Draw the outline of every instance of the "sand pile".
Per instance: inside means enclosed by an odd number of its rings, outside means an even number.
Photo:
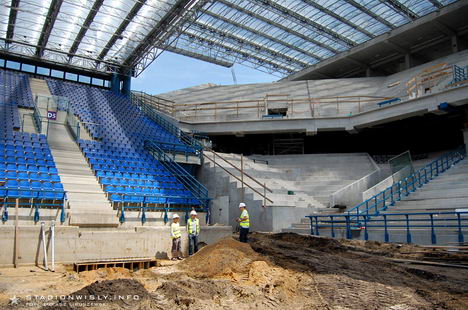
[[[89,271],[85,271],[78,274],[78,277],[82,280],[89,283],[102,280],[110,280],[126,278],[131,278],[132,274],[129,269],[124,268],[120,267],[110,267],[108,268],[101,268],[97,270]]]
[[[250,264],[255,261],[261,260],[260,256],[254,251],[252,249],[249,244],[239,242],[231,238],[227,238],[216,243],[205,247],[195,254],[179,264],[179,268],[194,276],[203,278],[205,277],[228,276],[235,276],[239,274],[247,274],[250,268]]]

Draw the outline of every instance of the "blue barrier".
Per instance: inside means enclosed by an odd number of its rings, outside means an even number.
[[[390,99],[383,101],[377,103],[378,106],[381,107],[385,105],[390,104],[397,102],[401,102],[401,99],[399,98],[394,98]]]
[[[111,196],[111,201],[114,203],[121,203],[119,220],[122,224],[126,221],[125,210],[141,210],[141,221],[143,225],[147,221],[146,216],[146,211],[155,211],[164,212],[164,222],[168,223],[168,212],[184,212],[188,219],[188,214],[191,210],[195,210],[199,212],[208,212],[207,207],[206,207],[209,203],[210,199],[190,198],[174,195],[147,194],[117,193],[108,192]],[[116,195],[120,198],[115,199],[114,195]],[[129,205],[125,205],[126,202]]]
[[[8,207],[16,205],[16,201],[8,201],[8,199],[30,200],[26,202],[24,201],[17,202],[19,207],[34,207],[34,214],[33,219],[36,224],[40,219],[40,208],[61,208],[60,222],[64,224],[66,217],[65,204],[66,196],[66,192],[58,190],[43,190],[35,189],[15,188],[1,187],[4,193],[1,197],[3,201],[2,223],[9,220]],[[54,203],[54,201],[60,201],[60,203]]]
[[[423,167],[404,179],[393,184],[379,193],[375,195],[347,211],[348,215],[354,216],[358,216],[365,214],[366,216],[379,215],[379,212],[387,210],[389,206],[393,206],[396,202],[401,200],[402,195],[407,196],[433,179],[450,168],[451,166],[456,164],[466,156],[465,145],[456,150],[445,154]]]
[[[412,243],[412,229],[417,228],[429,228],[432,244],[437,244],[437,228],[452,228],[456,230],[458,238],[458,242],[463,243],[464,241],[463,229],[468,228],[468,211],[449,211],[447,212],[430,212],[408,213],[387,213],[377,217],[361,214],[356,218],[348,214],[332,215],[314,215],[306,216],[310,221],[311,229],[310,234],[320,236],[320,229],[330,229],[330,233],[331,237],[336,238],[336,229],[345,229],[347,239],[352,239],[352,231],[356,230],[360,231],[364,230],[364,240],[369,240],[369,228],[384,229],[384,242],[391,242],[390,233],[389,229],[394,228],[402,228],[406,230],[406,239],[407,243]]]

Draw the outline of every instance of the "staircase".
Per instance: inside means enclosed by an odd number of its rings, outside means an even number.
[[[118,226],[118,218],[110,203],[107,199],[101,187],[64,123],[66,112],[58,112],[57,123],[49,123],[48,142],[57,167],[58,172],[67,195],[69,207],[70,218],[69,225],[98,227],[103,226]]]
[[[379,212],[379,215],[371,215],[371,219],[375,221],[369,225],[367,238],[371,240],[398,242],[413,242],[421,244],[447,244],[463,240],[464,229],[459,229],[456,215],[451,212],[468,212],[468,160],[462,159],[426,184],[407,195],[402,195],[400,201],[396,201],[394,205],[387,204],[387,209]],[[311,233],[310,218],[303,218],[297,223],[293,224],[291,228],[284,229],[283,231],[307,234]],[[322,215],[337,215],[335,225],[335,237],[347,238],[344,226],[344,218],[343,213],[326,212]],[[319,218],[320,235],[331,236],[330,218]],[[353,238],[361,239],[366,238],[363,230],[355,227],[352,232]],[[411,221],[411,235],[409,238],[406,223],[408,214]],[[466,225],[468,213],[461,214],[461,225]],[[386,216],[389,232],[385,237],[383,223]],[[431,213],[434,220],[434,230],[431,230]],[[361,225],[366,226],[362,222],[364,218],[360,218]]]
[[[69,225],[84,227],[107,227],[118,226],[118,218],[106,196],[68,129],[66,123],[66,111],[57,111],[57,120],[47,122],[44,118],[43,123],[43,133],[47,132],[47,139],[60,177],[65,190],[67,193],[69,220]],[[47,83],[44,80],[31,78],[30,81],[33,93],[45,96],[51,96]],[[48,108],[45,100],[38,100],[37,106],[42,116],[46,115]],[[85,138],[89,137],[84,129],[81,131]]]
[[[299,222],[303,217],[324,209],[331,211],[328,207],[330,195],[339,189],[368,174],[375,169],[367,154],[322,154],[266,156],[254,155],[247,157],[243,157],[243,171],[256,180],[256,181],[244,176],[244,190],[240,178],[241,156],[237,154],[216,153],[235,166],[235,167],[216,157],[216,164],[206,157],[200,175],[201,182],[207,186],[211,197],[222,199],[227,198],[229,203],[230,217],[229,221],[235,220],[238,211],[237,206],[239,202],[243,201],[250,207],[249,212],[252,219],[252,230],[277,231],[291,226],[291,223]],[[265,189],[262,184],[272,192],[266,190],[266,196],[270,201],[265,201],[263,196]],[[209,158],[213,156],[209,152],[205,152]],[[347,165],[352,165],[354,169],[349,169]]]
[[[408,196],[403,196],[401,201],[397,203],[394,207],[389,208],[386,212],[410,212],[414,211],[418,212],[441,211],[453,211],[457,209],[468,208],[468,160],[464,159],[459,163],[439,176],[435,179],[425,185],[420,189]]]

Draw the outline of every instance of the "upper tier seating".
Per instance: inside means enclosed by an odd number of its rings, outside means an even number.
[[[176,137],[152,121],[128,99],[103,89],[53,80],[48,80],[50,91],[55,95],[68,97],[71,108],[95,140],[78,140],[79,145],[82,151],[111,201],[115,203],[121,202],[131,204],[154,204],[201,205],[200,201],[193,196],[168,170],[144,149],[144,140],[150,140],[171,143],[177,146],[180,150],[194,152],[191,148],[184,144]]]
[[[22,201],[19,206],[31,206],[62,207],[65,194],[50,150],[45,136],[32,133],[13,131],[19,127],[18,110],[16,104],[0,104],[0,197],[4,205],[11,205],[15,203],[13,199],[20,198]],[[7,220],[4,213],[3,220]]]
[[[28,77],[26,74],[18,73],[10,71],[0,70],[0,103],[11,103],[15,104],[19,107],[30,108],[34,108],[34,103],[30,86]]]

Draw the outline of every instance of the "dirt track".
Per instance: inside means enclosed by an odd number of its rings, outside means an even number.
[[[466,256],[435,252],[414,246],[381,244],[374,242],[344,241],[291,234],[252,234],[250,244],[242,244],[230,238],[206,247],[195,255],[175,265],[169,264],[165,266],[134,272],[119,268],[110,268],[76,274],[63,268],[54,274],[42,271],[30,272],[31,268],[9,269],[0,269],[0,309],[31,309],[31,302],[25,296],[38,295],[61,295],[69,301],[52,300],[44,308],[45,300],[32,300],[34,308],[53,309],[79,309],[84,307],[99,309],[337,309],[387,309],[396,310],[419,309],[468,309],[468,269],[396,264],[390,258],[422,260],[432,257],[442,257],[459,261],[466,260]],[[74,304],[70,301],[82,296],[110,296],[108,300],[95,300]],[[19,305],[7,305],[13,295],[20,296]],[[115,299],[114,296],[126,296],[125,299]]]

